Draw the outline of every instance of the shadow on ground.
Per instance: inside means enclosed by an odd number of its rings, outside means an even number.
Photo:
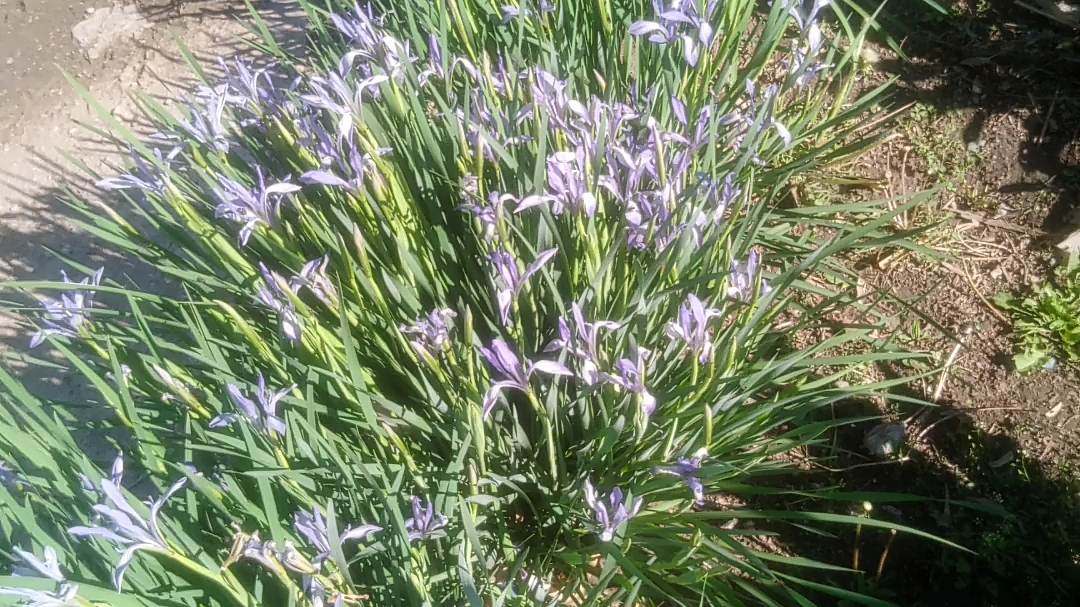
[[[983,159],[983,172],[992,187],[974,194],[975,199],[991,199],[989,212],[1007,214],[1021,223],[1042,229],[1052,235],[1065,228],[1080,197],[1080,29],[1067,27],[1021,6],[1013,0],[964,0],[940,1],[949,14],[941,14],[919,0],[887,3],[888,30],[910,62],[890,52],[874,68],[898,78],[898,101],[913,102],[956,117],[963,144]],[[889,45],[883,35],[873,40],[883,48]],[[878,0],[863,0],[863,5],[877,9]],[[1007,148],[1010,153],[994,159],[995,151]]]
[[[860,571],[817,575],[817,581],[839,588],[856,591],[905,607],[1069,607],[1080,593],[1080,483],[1073,471],[1050,468],[1024,452],[1006,433],[982,431],[964,411],[948,405],[926,409],[907,425],[908,445],[890,460],[871,457],[862,441],[875,422],[849,426],[837,436],[835,444],[822,454],[830,470],[819,468],[810,483],[831,486],[865,497],[872,505],[869,517],[920,529],[966,549],[962,550],[911,535],[870,528],[832,527],[836,539],[826,539],[791,528],[781,530],[785,551]],[[879,413],[876,403],[854,403],[837,410],[838,417]],[[862,515],[865,511],[857,499],[842,505],[817,504],[834,512]],[[880,493],[902,494],[927,498],[917,502],[892,502]]]

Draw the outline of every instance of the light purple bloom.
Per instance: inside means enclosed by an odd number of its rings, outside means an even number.
[[[748,107],[745,112],[736,111],[725,115],[718,119],[718,123],[722,125],[738,125],[740,133],[736,139],[737,143],[741,144],[743,137],[754,124],[758,115],[758,105],[759,101],[755,84],[748,78],[746,85]],[[785,125],[773,116],[776,95],[778,90],[775,85],[769,85],[764,91],[761,98],[762,111],[764,115],[761,124],[762,129],[774,129],[786,147],[790,146],[793,140],[790,132]]]
[[[640,408],[646,422],[653,413],[657,405],[656,399],[645,386],[646,361],[651,352],[647,350],[636,346],[632,358],[619,359],[615,366],[616,373],[607,375],[606,380],[638,396],[640,400]]]
[[[420,356],[426,355],[436,359],[443,355],[449,343],[450,332],[453,327],[450,321],[458,315],[450,308],[438,308],[431,311],[426,318],[421,318],[409,326],[402,325],[399,329],[403,334],[412,336],[410,343]]]
[[[586,174],[586,161],[584,148],[579,146],[575,152],[557,152],[548,157],[546,164],[547,168],[548,194],[524,197],[514,211],[519,212],[546,203],[552,203],[552,213],[559,216],[565,208],[575,212],[583,211],[587,217],[592,217],[597,212],[597,200],[594,194],[588,190]]]
[[[338,299],[336,288],[326,273],[330,258],[328,254],[306,262],[299,273],[289,280],[288,287],[294,294],[298,294],[304,287],[310,290],[322,303],[331,308],[336,307]]]
[[[223,428],[238,422],[243,419],[248,422],[258,431],[270,435],[284,436],[287,431],[286,421],[277,415],[277,404],[296,387],[295,383],[277,392],[272,392],[267,389],[265,379],[260,372],[258,378],[258,386],[257,395],[258,405],[243,394],[238,386],[234,384],[227,384],[226,389],[230,400],[235,408],[240,413],[224,413],[211,420],[208,427],[212,429]]]
[[[506,25],[511,20],[523,17],[527,19],[533,16],[533,11],[527,8],[522,8],[511,5],[504,5],[500,8],[503,15],[502,25]],[[539,5],[540,13],[543,14],[554,12],[556,8],[553,3],[543,0],[539,0]]]
[[[346,16],[331,14],[331,20],[337,29],[350,38],[350,45],[354,52],[368,62],[375,62],[391,77],[400,81],[404,76],[403,66],[416,60],[410,53],[408,42],[402,44],[383,29],[379,19],[375,19],[370,4],[364,12],[357,3],[352,13]],[[361,68],[366,77],[370,77],[372,73],[371,65],[366,65]]]
[[[61,294],[60,300],[45,299],[43,302],[44,312],[42,319],[43,327],[31,339],[30,348],[38,347],[49,335],[60,335],[72,338],[81,337],[81,331],[90,320],[89,312],[92,308],[95,291],[90,289],[84,290],[79,289]],[[101,267],[90,277],[85,277],[77,283],[72,282],[65,271],[61,269],[61,276],[64,283],[88,286],[99,286],[105,269]]]
[[[702,448],[689,458],[680,457],[675,465],[670,467],[659,467],[654,470],[654,474],[667,474],[677,476],[683,479],[694,496],[695,501],[699,506],[704,504],[704,486],[697,474],[702,463],[708,456],[707,450]]]
[[[483,396],[483,415],[485,419],[490,415],[502,390],[510,388],[525,392],[530,392],[529,380],[536,373],[555,376],[573,376],[573,372],[560,363],[553,361],[522,361],[506,342],[500,339],[494,339],[490,348],[479,347],[479,352],[491,367],[497,379]]]
[[[239,557],[254,561],[273,572],[281,571],[281,565],[277,559],[278,551],[273,541],[261,541],[256,531],[245,541]]]
[[[45,545],[44,550],[44,559],[38,559],[32,552],[28,552],[16,547],[12,547],[12,551],[24,562],[28,565],[30,569],[18,567],[13,569],[13,575],[26,576],[32,576],[36,575],[53,580],[58,583],[65,583],[65,577],[60,570],[56,552],[52,547]]]
[[[649,41],[658,44],[667,44],[677,40],[682,43],[684,58],[687,64],[693,67],[697,65],[701,51],[709,49],[714,38],[714,30],[709,22],[718,4],[718,0],[710,0],[707,5],[703,14],[699,11],[696,0],[671,0],[671,4],[665,4],[663,0],[653,0],[653,4],[656,21],[638,21],[633,23],[628,30],[628,34],[634,36],[648,36]]]
[[[374,16],[371,5],[367,5],[367,11],[362,10],[359,3],[355,3],[353,14],[343,16],[336,13],[330,15],[331,20],[335,27],[349,38],[351,42],[365,48],[371,48],[379,43],[381,36],[381,24]]]
[[[746,303],[750,303],[756,295],[764,296],[770,292],[771,288],[767,282],[762,279],[758,289],[759,261],[759,254],[755,251],[751,251],[745,264],[737,260],[732,259],[727,295],[732,298],[740,300]]]
[[[706,364],[711,361],[715,349],[715,345],[712,340],[712,330],[708,327],[710,319],[720,317],[721,313],[718,309],[705,307],[701,300],[693,294],[689,294],[686,302],[680,307],[677,322],[669,322],[666,331],[670,338],[684,343],[686,351],[696,356],[701,364]]]
[[[163,196],[169,184],[169,179],[166,173],[144,161],[142,157],[129,145],[129,150],[134,166],[131,173],[102,179],[95,183],[98,187],[108,190],[118,190],[135,189]],[[167,156],[163,157],[159,149],[154,148],[153,153],[160,164],[167,167],[179,152],[181,148],[178,147],[171,151]]]
[[[267,186],[261,167],[256,167],[258,182],[256,189],[249,189],[238,182],[223,176],[217,176],[221,189],[215,189],[215,193],[220,201],[215,210],[215,218],[223,218],[243,224],[239,234],[239,241],[242,246],[246,246],[250,235],[259,224],[266,225],[273,229],[277,228],[279,223],[281,199],[284,195],[300,191],[300,186],[285,181]]]
[[[356,51],[351,51],[343,56],[339,62],[338,69],[329,73],[326,78],[312,77],[308,82],[313,93],[300,95],[300,99],[308,106],[327,110],[336,115],[339,136],[351,140],[353,129],[353,118],[363,119],[363,95],[370,90],[369,96],[374,97],[378,95],[378,85],[389,80],[386,75],[372,75],[361,79],[354,85],[347,81],[355,60],[360,53]]]
[[[565,351],[579,359],[581,367],[580,377],[586,384],[591,386],[600,383],[603,378],[599,370],[601,359],[598,349],[599,334],[601,330],[619,330],[620,324],[610,321],[586,322],[579,305],[575,302],[571,306],[571,315],[573,327],[567,322],[566,318],[560,317],[558,322],[559,336],[547,347],[545,351]]]
[[[477,201],[463,204],[458,208],[472,214],[478,218],[484,231],[485,242],[493,242],[498,232],[498,221],[503,212],[505,202],[514,199],[512,195],[491,191],[488,195],[488,200],[486,204],[480,203],[479,198],[465,189],[464,193]]]
[[[405,528],[408,533],[409,542],[420,541],[433,536],[436,531],[446,526],[449,521],[445,515],[435,512],[433,505],[430,501],[424,506],[419,498],[414,496],[411,501],[412,511],[413,516],[405,521]]]
[[[230,146],[227,132],[222,123],[223,114],[227,99],[227,91],[218,92],[212,89],[207,89],[208,93],[207,114],[204,115],[203,111],[190,99],[185,99],[185,103],[189,108],[190,120],[178,119],[177,121],[190,137],[210,149],[223,154],[228,153]]]
[[[782,0],[781,7],[786,8],[800,30],[805,32],[809,27],[815,24],[819,16],[820,11],[830,5],[833,0],[806,0],[807,7],[805,12],[800,12],[798,6],[801,0]]]
[[[681,228],[676,221],[669,204],[665,202],[665,192],[641,192],[625,201],[624,213],[627,229],[627,244],[631,249],[645,250],[651,247],[658,251],[663,251],[678,238]]]
[[[377,166],[372,156],[366,153],[361,154],[354,148],[350,148],[348,164],[352,175],[350,179],[346,180],[325,169],[320,169],[309,171],[301,175],[300,179],[302,183],[342,188],[354,193],[359,193],[364,183],[365,175],[377,176]],[[378,156],[383,156],[391,152],[391,148],[379,148],[376,152]]]
[[[0,587],[0,595],[14,596],[23,599],[23,604],[27,607],[76,607],[86,602],[75,603],[79,586],[75,584],[68,584],[64,583],[54,592],[41,591],[23,588]]]
[[[598,496],[591,482],[585,480],[585,501],[593,511],[600,533],[600,539],[605,542],[613,539],[618,528],[638,514],[643,503],[643,499],[638,497],[631,503],[624,499],[624,495],[621,489],[617,487],[612,490],[606,501]]]
[[[259,265],[264,284],[260,285],[256,292],[256,298],[267,307],[278,313],[279,327],[279,332],[283,335],[294,345],[300,345],[302,338],[302,324],[296,312],[295,306],[290,296],[296,293],[278,273],[270,271],[261,261]]]
[[[501,323],[505,326],[510,326],[510,314],[512,305],[529,279],[558,253],[557,247],[541,252],[533,263],[529,265],[524,273],[519,272],[518,261],[507,251],[501,250],[491,254],[491,261],[495,268],[497,276],[497,299]]]
[[[814,62],[823,45],[823,38],[820,28],[817,23],[812,23],[805,31],[807,46],[805,52],[800,46],[794,45],[791,59],[785,62],[791,75],[795,76],[795,87],[803,88],[810,84],[821,73],[833,65]]]
[[[277,64],[272,63],[263,68],[254,68],[241,58],[233,58],[233,69],[220,57],[218,61],[224,75],[225,85],[224,93],[228,104],[238,106],[257,115],[261,114],[268,110],[272,111],[281,109],[287,100],[278,90],[275,86],[272,78],[266,74],[267,69]],[[237,94],[229,94],[229,91],[236,91]]]
[[[312,513],[304,512],[298,512],[294,514],[294,530],[306,539],[319,551],[312,563],[317,566],[330,556],[331,549],[327,526],[321,514],[319,507],[315,506]],[[383,529],[379,526],[363,524],[358,526],[346,528],[339,538],[339,543],[343,544],[348,541],[362,541]]]
[[[143,518],[129,503],[122,493],[117,470],[122,470],[123,464],[122,455],[119,455],[113,467],[114,473],[112,478],[100,480],[100,488],[108,503],[95,505],[93,509],[104,522],[104,526],[91,527],[81,526],[72,527],[67,532],[74,537],[98,537],[125,547],[112,575],[112,580],[118,592],[120,592],[124,575],[134,556],[140,550],[162,553],[172,552],[162,534],[157,520],[159,512],[169,498],[184,487],[187,479],[181,479],[173,484],[164,495],[150,504],[149,518]]]

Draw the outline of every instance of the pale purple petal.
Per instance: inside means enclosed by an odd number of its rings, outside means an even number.
[[[628,34],[634,36],[640,36],[656,32],[661,32],[666,34],[667,30],[659,23],[647,21],[637,21],[628,28]]]
[[[302,183],[309,184],[352,189],[350,183],[338,177],[327,171],[321,170],[314,170],[302,174],[299,179]]]
[[[536,372],[543,373],[548,375],[563,376],[573,376],[573,372],[568,368],[562,364],[554,361],[547,361],[541,360],[534,363],[529,367],[528,376]]]

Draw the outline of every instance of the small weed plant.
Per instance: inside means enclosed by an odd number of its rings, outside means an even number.
[[[1059,363],[1075,363],[1080,360],[1080,266],[1074,264],[1059,270],[1050,278],[1023,294],[1000,294],[995,299],[995,304],[1010,315],[1012,320],[1016,353],[1012,357],[1016,370],[1022,373],[1041,368],[1052,368]]]
[[[16,564],[0,592],[35,605],[471,605],[809,605],[815,596],[878,604],[856,592],[815,583],[809,572],[837,567],[777,551],[746,536],[855,523],[897,529],[890,523],[812,511],[813,499],[863,499],[829,490],[790,492],[790,508],[754,508],[755,499],[784,504],[792,451],[816,443],[840,421],[813,414],[851,396],[886,395],[891,383],[836,387],[851,366],[909,356],[888,348],[886,319],[854,297],[854,277],[836,258],[854,249],[910,244],[890,231],[893,217],[926,198],[792,209],[778,204],[793,177],[848,161],[873,142],[862,118],[886,88],[849,99],[862,33],[829,1],[801,2],[530,2],[503,7],[467,0],[320,7],[306,1],[313,52],[302,62],[283,53],[259,20],[263,49],[279,61],[265,71],[241,62],[221,64],[226,76],[195,91],[180,118],[144,97],[145,114],[162,130],[149,147],[103,111],[103,119],[132,157],[128,168],[97,183],[122,199],[116,207],[70,197],[83,234],[170,281],[174,297],[147,291],[144,278],[71,262],[63,281],[7,284],[36,294],[45,306],[28,314],[28,344],[55,359],[25,358],[45,373],[77,372],[87,384],[78,404],[41,401],[6,371],[0,372],[1,547]],[[828,327],[828,338],[796,352],[789,336]],[[111,445],[107,462],[89,459],[87,441]],[[840,325],[828,315],[838,308],[855,309],[859,322]],[[864,355],[832,354],[856,341]],[[818,26],[833,19],[835,40]],[[89,406],[95,422],[75,414]]]

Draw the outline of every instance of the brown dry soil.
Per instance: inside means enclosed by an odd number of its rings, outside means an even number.
[[[858,198],[883,198],[943,187],[931,202],[897,219],[897,229],[926,228],[915,239],[940,257],[895,250],[860,261],[865,288],[889,291],[923,311],[902,315],[895,336],[898,344],[932,356],[930,367],[941,368],[955,350],[943,383],[939,374],[911,384],[909,396],[937,403],[931,407],[854,403],[839,414],[886,414],[886,421],[906,423],[907,443],[898,456],[884,461],[871,456],[862,441],[874,422],[848,428],[837,435],[829,466],[815,486],[832,483],[852,492],[899,492],[932,498],[918,503],[891,503],[872,495],[872,518],[898,521],[967,548],[970,553],[905,534],[837,529],[844,551],[835,553],[836,542],[799,534],[785,549],[848,567],[857,562],[862,574],[824,574],[819,581],[905,606],[1076,606],[1080,598],[1080,370],[1066,365],[1021,376],[1010,367],[1012,348],[1009,320],[989,302],[998,293],[1021,291],[1046,278],[1053,269],[1053,246],[1080,224],[1075,212],[1080,192],[1080,31],[1061,27],[1006,0],[967,0],[946,5],[949,15],[934,14],[915,1],[888,4],[904,31],[894,28],[907,62],[879,38],[868,57],[867,86],[898,77],[897,107],[914,103],[886,143],[858,161],[850,171],[875,182],[875,187],[846,194]],[[865,382],[916,373],[912,367],[868,367]],[[801,205],[819,195],[825,202],[834,192],[802,192]]]

